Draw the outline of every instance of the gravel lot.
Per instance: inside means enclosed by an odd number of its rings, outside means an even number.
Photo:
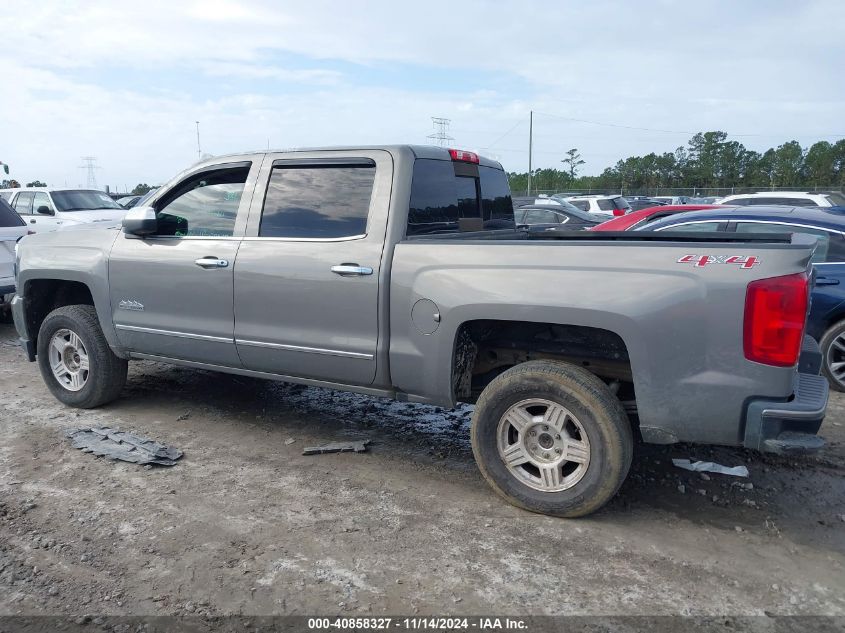
[[[578,521],[532,515],[507,505],[488,488],[474,466],[468,440],[469,408],[452,411],[146,363],[131,364],[129,382],[120,401],[91,412],[65,408],[49,395],[34,364],[27,363],[17,347],[13,327],[1,325],[0,342],[0,614],[256,614],[604,614],[845,615],[845,397],[835,393],[822,431],[830,445],[820,456],[797,459],[764,456],[742,450],[686,446],[639,447],[633,471],[617,498],[599,514]],[[72,448],[63,430],[82,425],[107,425],[136,431],[185,450],[185,458],[174,468],[149,468],[97,458]],[[671,457],[687,457],[749,467],[750,479],[688,473],[672,466]],[[368,454],[301,456],[303,447],[343,438],[369,438],[373,443]]]

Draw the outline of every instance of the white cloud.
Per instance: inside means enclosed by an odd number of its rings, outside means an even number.
[[[527,110],[535,109],[535,165],[555,165],[568,147],[579,146],[592,173],[632,153],[672,150],[688,136],[596,126],[541,114],[681,131],[713,129],[766,135],[739,139],[759,149],[796,137],[807,145],[820,135],[845,132],[840,122],[845,93],[840,80],[844,44],[830,30],[845,19],[845,3],[834,0],[800,3],[670,2],[430,2],[415,6],[381,0],[362,3],[205,0],[188,4],[150,0],[142,2],[85,2],[73,7],[61,2],[15,2],[5,5],[0,55],[4,61],[4,94],[0,102],[3,159],[21,179],[45,178],[53,184],[85,182],[77,167],[81,154],[99,157],[101,182],[119,185],[163,180],[195,158],[194,120],[202,121],[203,149],[218,153],[266,146],[268,136],[275,146],[425,141],[430,116],[450,116],[456,142],[473,149],[488,147],[511,128],[515,129],[488,150],[515,171],[527,167]],[[425,67],[426,85],[393,84],[384,78],[358,82],[352,63],[377,69]],[[495,86],[460,89],[460,76],[497,78]],[[129,86],[120,78],[142,70],[150,84]],[[195,84],[174,87],[167,79],[179,74],[195,77]],[[248,81],[249,89],[234,94],[225,87],[234,81]],[[279,62],[294,55],[297,64]],[[443,82],[432,69],[443,69]]]

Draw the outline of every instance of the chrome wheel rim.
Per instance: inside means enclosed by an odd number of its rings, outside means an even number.
[[[828,370],[830,374],[836,382],[845,387],[845,332],[833,339],[828,349],[826,355],[826,362]]]
[[[528,399],[513,405],[500,419],[497,431],[497,439],[499,454],[509,472],[522,483],[538,491],[551,493],[563,491],[577,484],[586,474],[590,460],[590,443],[583,425],[571,411],[559,404],[545,399]]]
[[[78,334],[68,329],[60,329],[54,333],[50,340],[49,351],[49,359],[52,372],[58,383],[64,388],[70,391],[79,391],[84,387],[88,379],[90,366],[88,353]]]

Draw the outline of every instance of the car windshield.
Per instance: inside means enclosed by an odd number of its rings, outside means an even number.
[[[93,210],[106,209],[125,210],[104,192],[93,190],[64,190],[62,191],[53,191],[51,194],[53,200],[60,211],[67,212],[81,210]]]
[[[552,196],[551,199],[558,205],[562,206],[565,211],[570,215],[583,219],[594,220],[594,216],[588,212],[583,211],[566,200],[556,196]]]

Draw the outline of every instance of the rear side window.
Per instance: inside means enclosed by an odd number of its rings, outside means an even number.
[[[747,206],[751,203],[751,199],[746,197],[747,198],[739,198],[727,201],[725,204],[727,205],[742,206]]]
[[[570,200],[569,202],[574,206],[579,209],[583,211],[589,211],[589,201],[581,200]]]
[[[414,169],[407,232],[408,236],[435,233],[514,228],[514,212],[506,175],[502,170],[489,167],[431,159],[417,159],[414,164]]]
[[[32,192],[21,192],[16,197],[14,201],[14,209],[20,214],[31,214],[32,210],[32,203],[34,195]]]
[[[0,227],[6,227],[21,226],[25,224],[16,211],[4,200],[0,198]]]
[[[828,253],[831,240],[831,234],[823,230],[797,225],[791,225],[757,222],[737,222],[736,229],[736,233],[794,233],[808,235],[818,238],[818,245],[810,262],[817,263],[828,261],[835,261],[828,258]]]
[[[833,206],[845,206],[845,196],[841,193],[837,192],[833,192],[828,194],[824,194],[829,203]]]
[[[612,210],[617,207],[615,207],[613,199],[598,199],[597,202],[599,209],[604,210]]]
[[[375,164],[372,160],[359,163],[347,165],[297,165],[274,167],[271,174],[265,199],[259,231],[259,237],[326,239],[362,236],[366,234],[367,222],[375,175]]]

